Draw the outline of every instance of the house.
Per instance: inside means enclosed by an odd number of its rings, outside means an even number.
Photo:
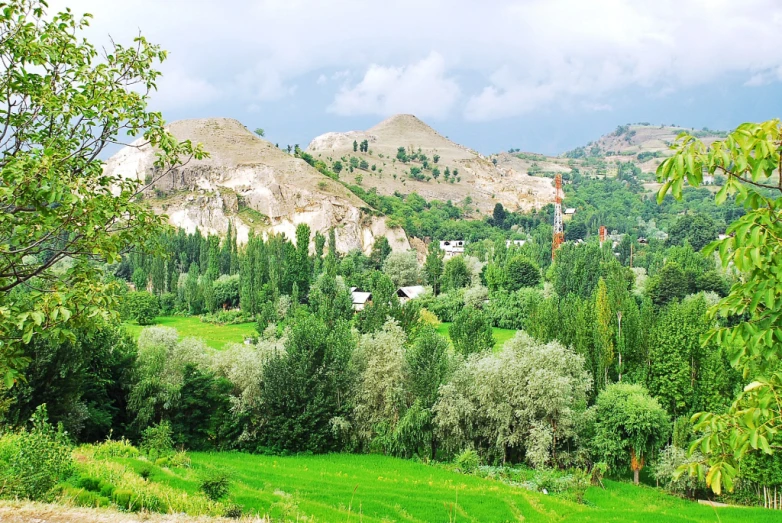
[[[352,306],[354,311],[360,311],[364,309],[367,304],[371,303],[372,298],[372,294],[369,292],[364,292],[359,290],[355,287],[351,287],[350,291],[352,298]]]
[[[576,209],[574,208],[565,208],[563,212],[563,221],[567,221],[573,218],[573,217],[576,213]]]
[[[444,258],[448,259],[454,256],[459,255],[464,253],[464,248],[465,244],[464,240],[453,240],[449,241],[440,241],[440,248],[445,254]]]
[[[526,240],[506,240],[506,248],[510,248],[511,244],[515,246],[519,247],[523,246],[526,242]]]
[[[397,295],[401,304],[403,304],[410,300],[414,299],[421,295],[426,289],[422,286],[418,285],[416,286],[400,287],[397,291]]]

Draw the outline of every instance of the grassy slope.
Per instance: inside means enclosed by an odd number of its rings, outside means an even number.
[[[232,325],[219,325],[202,322],[198,317],[157,317],[155,325],[176,328],[180,337],[194,337],[203,339],[208,346],[220,350],[227,343],[242,343],[246,337],[256,334],[256,323],[247,323]],[[136,338],[144,327],[134,324],[127,323],[126,328]]]
[[[493,334],[496,341],[495,345],[495,349],[501,348],[504,344],[507,341],[514,337],[517,331],[510,329],[493,328]],[[437,331],[443,336],[450,340],[449,333],[451,323],[442,323],[437,327]]]
[[[458,474],[444,469],[408,461],[376,455],[336,455],[285,457],[262,456],[237,453],[193,453],[193,468],[169,470],[153,467],[151,479],[191,493],[198,492],[198,478],[208,470],[220,470],[228,474],[232,482],[231,498],[249,511],[293,521],[302,520],[304,516],[323,522],[360,520],[368,523],[386,521],[432,522],[448,521],[453,505],[457,504],[455,520],[486,523],[512,521],[540,522],[557,521],[610,522],[682,522],[717,521],[716,510],[722,523],[746,521],[777,521],[778,514],[758,509],[734,508],[715,509],[670,496],[652,488],[608,481],[606,490],[591,488],[587,494],[589,507],[514,487],[496,481]],[[143,461],[123,460],[138,468],[144,466]]]

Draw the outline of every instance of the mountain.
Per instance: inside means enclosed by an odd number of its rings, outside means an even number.
[[[606,161],[623,162],[631,161],[637,164],[643,173],[654,173],[663,159],[671,155],[671,150],[669,146],[675,142],[678,135],[683,132],[687,132],[701,139],[704,143],[709,144],[718,139],[724,138],[725,132],[703,129],[698,131],[693,128],[685,128],[676,126],[654,125],[646,123],[619,125],[614,132],[604,135],[596,141],[563,154],[566,158],[580,158],[604,156]]]
[[[330,228],[335,228],[338,250],[345,252],[356,248],[368,253],[377,237],[386,236],[393,250],[409,250],[409,242],[402,229],[387,227],[385,218],[374,216],[363,201],[339,183],[319,172],[304,161],[283,152],[270,143],[256,136],[238,121],[225,118],[210,118],[178,121],[170,124],[169,129],[177,139],[202,143],[210,158],[199,161],[191,160],[155,182],[145,193],[152,207],[158,212],[167,214],[171,223],[192,232],[197,227],[205,232],[222,234],[226,232],[230,220],[235,225],[239,242],[245,242],[251,229],[259,234],[282,233],[293,240],[296,226],[302,222],[325,235]],[[105,168],[109,173],[137,179],[150,179],[153,174],[154,150],[139,141],[121,150],[107,161]]]
[[[343,166],[339,179],[349,184],[358,184],[367,189],[375,188],[380,194],[390,195],[396,192],[404,194],[415,192],[427,200],[462,202],[469,196],[474,207],[481,213],[490,213],[498,202],[511,211],[524,210],[542,206],[554,200],[554,191],[550,179],[530,176],[512,166],[495,166],[490,159],[443,136],[413,115],[394,115],[366,131],[332,132],[316,137],[307,147],[307,152],[334,170],[337,162]],[[404,162],[397,157],[400,146],[404,149]],[[362,153],[360,145],[365,139],[369,149]],[[445,177],[446,167],[450,173],[457,172],[456,176]],[[351,160],[355,163],[351,173],[350,164]],[[354,152],[354,142],[360,147]]]

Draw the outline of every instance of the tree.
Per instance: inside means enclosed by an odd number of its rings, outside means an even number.
[[[443,272],[442,283],[444,290],[450,290],[459,289],[468,286],[471,282],[472,278],[463,256],[455,256],[445,263]]]
[[[286,353],[274,357],[266,364],[261,390],[261,396],[264,407],[265,429],[261,437],[263,442],[268,448],[278,451],[303,452],[324,452],[337,450],[338,441],[331,424],[332,419],[347,417],[350,405],[346,400],[352,383],[348,362],[355,347],[348,323],[340,320],[331,328],[313,316],[305,316],[293,324],[285,349]]]
[[[380,269],[388,256],[391,254],[392,250],[387,238],[384,235],[375,240],[370,256],[370,260],[376,268]]]
[[[743,275],[727,295],[710,313],[736,319],[712,330],[709,337],[725,349],[734,367],[743,373],[748,383],[727,412],[720,414],[705,412],[694,415],[695,429],[700,434],[692,449],[699,448],[705,456],[705,461],[688,467],[690,474],[706,473],[706,483],[719,495],[723,486],[732,491],[740,460],[753,453],[775,454],[782,446],[782,411],[777,400],[782,393],[782,344],[782,325],[778,320],[782,312],[782,280],[778,277],[782,255],[782,225],[778,218],[782,202],[782,187],[780,183],[782,128],[778,119],[758,124],[750,123],[742,124],[725,138],[707,145],[692,136],[684,135],[677,140],[675,153],[657,168],[658,179],[664,183],[658,194],[659,204],[670,191],[677,200],[681,198],[685,179],[692,187],[702,184],[704,172],[724,175],[728,178],[715,196],[717,203],[724,203],[731,194],[747,212],[728,226],[726,238],[710,244],[705,253],[718,252],[723,266],[731,264]]]
[[[686,275],[679,265],[675,262],[667,262],[658,273],[647,282],[647,293],[652,300],[657,305],[665,305],[676,299],[681,299],[691,291]]]
[[[424,265],[423,270],[425,277],[426,283],[432,286],[433,293],[436,297],[440,292],[440,283],[444,268],[443,258],[444,254],[435,242],[431,242],[429,246],[427,256]]]
[[[383,264],[383,272],[388,275],[397,287],[416,285],[420,280],[420,270],[418,265],[416,251],[412,251],[392,253],[387,256]]]
[[[417,427],[423,435],[423,440],[429,439],[430,453],[430,458],[435,460],[437,449],[437,441],[434,430],[432,409],[438,398],[440,386],[446,383],[450,367],[448,342],[431,326],[426,326],[417,335],[415,341],[406,351],[406,357],[408,368],[409,389],[415,400],[424,413],[421,424]]]
[[[538,285],[541,279],[540,268],[526,257],[521,255],[517,255],[510,258],[506,263],[504,269],[504,285],[507,290],[514,291],[526,287],[534,287]]]
[[[440,158],[440,156],[436,154],[434,154],[433,157],[433,161],[436,165],[439,162]]]
[[[648,458],[661,448],[666,443],[670,429],[670,421],[667,414],[656,399],[651,396],[641,385],[622,383],[617,383],[609,386],[598,395],[596,404],[593,408],[595,412],[595,434],[593,444],[598,456],[611,467],[617,469],[629,466],[633,472],[634,483],[639,484],[639,475]]]
[[[440,397],[434,408],[436,415],[435,422],[444,446],[451,451],[460,451],[466,448],[475,448],[484,455],[488,462],[513,460],[525,456],[534,467],[559,466],[557,450],[570,448],[576,442],[578,421],[586,406],[586,395],[591,387],[591,380],[584,368],[583,358],[557,342],[541,343],[520,332],[497,353],[487,352],[473,355],[463,365],[456,369],[451,380],[440,388]]]
[[[578,221],[569,222],[565,228],[565,241],[574,241],[586,238],[587,233],[587,229],[586,225],[582,222]]]
[[[340,174],[343,169],[343,165],[341,161],[335,161],[332,165],[332,171],[338,175]]]
[[[495,345],[491,323],[488,316],[483,311],[470,307],[465,307],[458,313],[454,319],[449,332],[455,350],[464,356],[490,349]]]
[[[358,148],[358,142],[355,140],[354,139],[353,146],[353,151],[356,152],[357,152]]]
[[[609,382],[608,373],[615,357],[614,346],[613,314],[609,302],[608,290],[604,279],[600,277],[595,294],[595,321],[594,330],[596,345],[599,355],[596,363],[599,363],[599,367],[602,371],[602,375],[597,377],[596,388],[601,389],[605,388]]]
[[[140,35],[130,48],[113,42],[102,54],[81,36],[89,17],[77,18],[71,13],[46,13],[46,3],[39,0],[12,0],[5,3],[0,19],[0,58],[5,65],[0,73],[0,89],[9,106],[0,116],[0,147],[3,151],[0,167],[3,181],[0,193],[0,305],[4,312],[0,318],[0,372],[6,386],[11,386],[24,362],[19,347],[37,335],[61,339],[72,337],[69,328],[94,321],[94,315],[108,316],[117,303],[116,284],[100,279],[101,265],[90,261],[116,262],[132,246],[149,251],[151,240],[161,229],[163,220],[141,201],[140,194],[146,187],[191,157],[204,158],[204,151],[188,142],[179,143],[166,129],[160,113],[147,111],[147,100],[161,74],[153,67],[167,55]],[[159,151],[155,164],[155,176],[150,180],[129,179],[104,172],[100,153],[109,145],[121,142],[124,135],[139,136]],[[28,299],[20,301],[12,291],[29,285]]]
[[[500,228],[504,228],[503,227],[507,214],[502,204],[498,202],[495,205],[492,216],[494,225]]]
[[[703,213],[698,213],[694,214],[686,214],[680,217],[670,228],[668,232],[668,237],[666,241],[667,245],[683,245],[688,242],[696,252],[700,250],[712,241],[716,239],[720,229],[716,222],[709,216]]]
[[[255,134],[260,137],[264,137],[265,136],[265,132],[263,128],[256,128],[254,131]]]
[[[139,291],[137,292],[130,292],[125,295],[123,299],[127,318],[134,320],[140,325],[144,326],[153,324],[156,316],[160,313],[158,298],[154,295],[146,291]]]

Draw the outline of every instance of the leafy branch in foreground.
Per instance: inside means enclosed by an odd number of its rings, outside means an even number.
[[[728,179],[716,195],[717,203],[723,203],[731,194],[748,212],[729,226],[725,238],[711,243],[706,249],[707,253],[717,252],[724,267],[732,266],[741,274],[729,294],[710,311],[712,318],[722,317],[732,319],[713,329],[705,341],[715,340],[725,348],[734,367],[741,371],[748,383],[725,414],[699,413],[693,416],[694,429],[701,434],[690,450],[699,449],[705,456],[705,462],[691,464],[679,472],[702,476],[717,495],[725,488],[732,490],[743,458],[753,451],[772,454],[782,447],[782,277],[782,131],[779,120],[743,124],[721,141],[708,145],[685,133],[680,135],[675,146],[676,153],[660,165],[657,171],[659,182],[665,182],[658,195],[659,203],[670,190],[675,198],[680,198],[685,181],[695,187],[702,182],[704,173],[725,175]]]
[[[0,372],[5,387],[11,387],[24,363],[18,347],[37,334],[62,338],[72,337],[69,327],[116,309],[112,284],[101,283],[98,261],[114,263],[132,246],[145,246],[165,222],[142,202],[141,193],[151,182],[137,179],[135,171],[123,177],[105,175],[99,155],[108,145],[119,144],[125,136],[142,138],[133,145],[156,147],[155,180],[192,158],[203,158],[206,152],[187,141],[179,143],[166,129],[160,113],[147,111],[147,102],[160,74],[153,66],[166,58],[166,52],[139,35],[131,47],[113,43],[101,52],[80,36],[91,16],[75,17],[70,11],[49,15],[44,0],[12,0],[0,3]]]

